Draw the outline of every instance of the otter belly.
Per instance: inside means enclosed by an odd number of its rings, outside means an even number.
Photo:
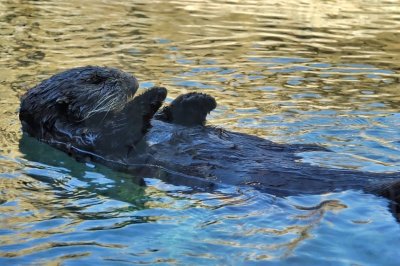
[[[325,150],[317,145],[299,145],[279,144],[254,136],[224,130],[212,127],[193,127],[189,128],[160,121],[152,120],[152,127],[146,136],[147,148],[145,152],[151,155],[146,162],[150,165],[157,165],[185,175],[200,178],[218,184],[227,184],[251,186],[264,191],[281,195],[321,193],[351,189],[362,189],[370,192],[379,184],[398,180],[398,174],[384,174],[325,168],[316,166],[301,162],[297,154],[306,151]],[[134,163],[134,156],[129,162]]]

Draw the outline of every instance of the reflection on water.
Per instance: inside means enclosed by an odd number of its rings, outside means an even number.
[[[190,91],[208,92],[217,98],[219,105],[208,123],[286,143],[318,143],[336,152],[303,153],[303,161],[321,166],[383,172],[400,170],[400,114],[399,110],[400,6],[396,0],[374,1],[256,1],[109,1],[5,0],[0,2],[0,210],[0,260],[2,264],[120,264],[127,263],[156,264],[265,264],[269,264],[318,265],[332,263],[336,265],[362,264],[395,265],[399,263],[397,246],[400,242],[399,226],[387,210],[387,201],[358,191],[348,191],[323,195],[295,196],[282,199],[247,189],[231,187],[207,193],[170,185],[148,177],[146,188],[138,187],[135,179],[99,166],[79,164],[61,153],[32,141],[29,152],[22,152],[19,147],[21,136],[17,115],[20,95],[36,83],[60,70],[88,64],[113,66],[135,74],[141,82],[142,90],[157,83],[169,88],[169,101],[179,94]]]

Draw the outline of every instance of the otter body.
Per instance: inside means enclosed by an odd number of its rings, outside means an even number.
[[[324,168],[300,162],[295,154],[305,151],[324,150],[316,145],[293,145],[279,144],[254,136],[229,131],[205,125],[206,115],[216,107],[216,102],[211,96],[199,93],[192,93],[181,95],[168,106],[160,109],[167,94],[166,88],[154,87],[137,96],[132,98],[138,87],[138,81],[132,76],[116,69],[90,66],[66,71],[56,75],[28,91],[22,98],[20,113],[23,131],[36,138],[66,152],[79,160],[90,160],[104,164],[114,169],[142,176],[155,176],[172,183],[207,188],[220,184],[246,185],[280,196],[296,194],[321,193],[350,189],[360,189],[390,198],[394,202],[400,202],[399,173],[383,174]]]

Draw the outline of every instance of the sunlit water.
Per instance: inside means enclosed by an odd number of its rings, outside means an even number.
[[[359,191],[349,191],[319,195],[302,195],[280,198],[249,189],[228,186],[212,192],[203,192],[187,187],[172,186],[149,176],[146,188],[137,186],[131,176],[114,172],[104,167],[78,163],[62,153],[30,139],[22,138],[18,116],[19,96],[38,82],[63,69],[90,64],[116,67],[137,75],[143,89],[156,85],[166,86],[169,91],[168,102],[181,93],[192,91],[206,92],[216,97],[219,105],[208,120],[210,124],[263,137],[280,143],[317,143],[335,152],[303,153],[303,161],[322,166],[379,172],[400,171],[400,3],[396,1],[357,0],[353,1],[274,1],[124,1],[98,0],[45,1],[1,0],[0,5],[0,170],[0,265],[46,264],[51,265],[167,264],[252,265],[400,265],[400,226],[388,209],[388,200]]]

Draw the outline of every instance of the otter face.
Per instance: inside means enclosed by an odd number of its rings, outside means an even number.
[[[29,90],[21,99],[20,118],[22,125],[22,130],[31,136],[55,146],[69,153],[72,147],[99,154],[129,154],[141,140],[151,126],[150,121],[155,113],[161,106],[167,94],[166,88],[160,87],[154,87],[134,98],[133,97],[138,88],[138,81],[131,75],[113,68],[88,66],[72,69],[55,75]]]
[[[36,86],[27,92],[22,98],[20,112],[20,116],[23,126],[23,130],[37,137],[41,137],[47,131],[52,131],[55,122],[76,123],[83,123],[98,114],[108,114],[122,110],[130,97],[134,95],[138,88],[138,81],[133,76],[116,69],[104,67],[87,66],[72,69],[55,75]]]

